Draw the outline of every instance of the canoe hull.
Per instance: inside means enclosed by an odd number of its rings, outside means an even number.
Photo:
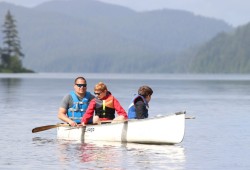
[[[85,127],[74,128],[62,126],[57,128],[57,135],[58,139],[74,140],[86,142],[91,141],[101,141],[124,142],[142,143],[153,144],[175,144],[179,143],[183,140],[185,128],[185,111],[170,115],[152,118],[136,120],[131,120],[120,123],[105,124],[99,125],[89,125]]]

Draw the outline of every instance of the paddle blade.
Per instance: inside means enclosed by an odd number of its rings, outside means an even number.
[[[47,125],[45,126],[37,127],[33,129],[32,128],[32,133],[34,133],[47,130],[58,127],[58,125]]]

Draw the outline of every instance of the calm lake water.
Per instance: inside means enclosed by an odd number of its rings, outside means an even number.
[[[232,170],[245,170],[250,169],[250,127],[250,75],[164,75],[158,74],[154,75],[98,74],[41,74],[0,74],[0,112],[1,133],[0,144],[1,148],[0,157],[0,169],[77,169],[113,169],[118,170],[139,169],[202,170],[219,170],[223,169]],[[187,116],[195,116],[197,119],[186,120],[185,136],[183,142],[177,145],[155,145],[129,144],[102,142],[80,143],[56,140],[56,129],[49,130],[33,134],[30,131],[35,127],[53,124],[60,122],[57,118],[57,111],[62,97],[72,90],[74,78],[80,75],[87,78],[89,91],[93,92],[93,87],[97,82],[102,81],[106,83],[109,89],[126,110],[133,95],[137,91],[138,87],[145,84],[151,86],[154,91],[150,105],[149,113],[151,117],[161,114],[168,114],[179,111],[187,110]]]

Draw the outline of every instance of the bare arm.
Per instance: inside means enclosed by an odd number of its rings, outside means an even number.
[[[60,107],[58,111],[58,118],[63,121],[70,124],[72,126],[77,126],[77,123],[71,120],[67,115],[67,110],[64,108]]]

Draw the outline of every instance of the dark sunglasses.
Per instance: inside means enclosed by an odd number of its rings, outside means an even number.
[[[83,87],[87,87],[87,84],[76,84],[79,88]]]
[[[96,93],[94,91],[94,94],[99,96],[102,92]]]

